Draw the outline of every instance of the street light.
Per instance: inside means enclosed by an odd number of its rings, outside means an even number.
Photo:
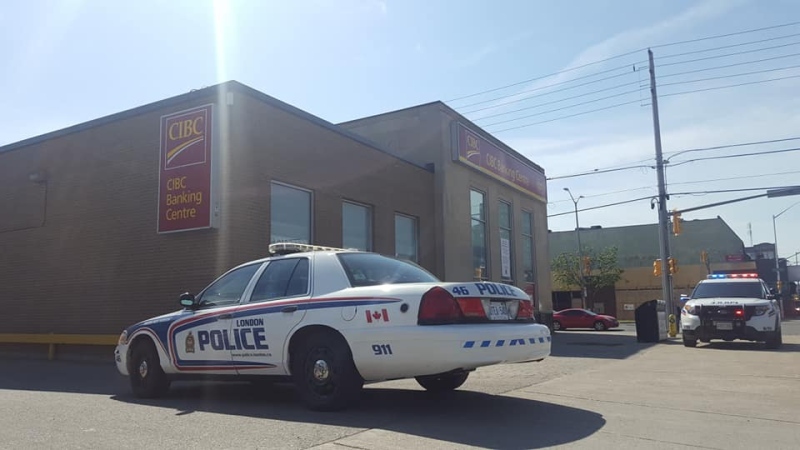
[[[562,189],[569,194],[574,205],[578,251],[579,254],[577,260],[579,280],[580,280],[580,288],[582,304],[582,308],[586,309],[586,290],[584,284],[583,273],[581,267],[581,262],[583,258],[582,244],[581,243],[578,210],[578,203],[580,199],[584,198],[584,196],[580,196],[576,199],[571,192],[569,188],[566,187]]]
[[[774,241],[774,247],[775,265],[777,285],[776,287],[780,286],[781,281],[778,252],[777,236],[776,223],[776,219],[786,212],[799,204],[800,204],[800,201],[793,204],[777,214],[772,216],[773,223]],[[777,293],[780,294],[780,292]]]

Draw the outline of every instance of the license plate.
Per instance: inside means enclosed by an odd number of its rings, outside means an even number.
[[[716,329],[721,330],[732,330],[733,328],[733,323],[731,322],[716,322],[715,325]]]
[[[491,302],[489,312],[490,320],[511,320],[509,309],[505,302]]]

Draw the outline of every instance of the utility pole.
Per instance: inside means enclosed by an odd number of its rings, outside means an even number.
[[[668,261],[670,257],[667,202],[667,198],[661,140],[660,129],[654,60],[652,50],[648,49],[650,84],[651,98],[654,132],[658,189],[658,220],[660,256],[662,264],[662,295],[666,305],[666,317],[674,313],[673,308],[671,277],[668,268]]]
[[[564,190],[568,192],[574,204],[578,251],[577,266],[580,283],[580,288],[582,304],[582,308],[587,309],[586,300],[587,294],[584,279],[582,264],[584,255],[583,254],[580,233],[578,210],[578,203],[580,199],[584,198],[583,196],[579,196],[576,200],[569,188],[565,187]]]

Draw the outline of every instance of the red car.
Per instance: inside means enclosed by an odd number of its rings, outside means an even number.
[[[615,317],[606,315],[601,315],[584,309],[573,308],[555,312],[553,316],[553,328],[556,330],[563,330],[569,328],[590,328],[599,331],[603,331],[611,328],[615,328],[619,327],[619,323]]]

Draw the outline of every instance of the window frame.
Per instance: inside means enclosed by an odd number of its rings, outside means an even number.
[[[287,241],[273,241],[273,232],[272,221],[273,217],[272,210],[272,192],[273,194],[272,186],[277,185],[287,188],[308,193],[309,195],[309,238],[307,243],[310,244],[314,242],[315,236],[315,217],[314,210],[315,198],[314,191],[310,189],[276,180],[270,180],[270,211],[269,213],[270,229],[269,243],[284,242],[289,242]],[[296,242],[296,240],[292,240],[291,242]]]
[[[525,276],[525,271],[526,269],[523,258],[523,279],[529,283],[535,283],[536,279],[536,268],[534,230],[534,216],[533,212],[525,209],[521,209],[520,220],[522,221],[520,229],[520,233],[522,242],[530,241],[530,255],[531,267],[530,265],[531,277],[529,281]],[[526,233],[525,220],[527,216],[530,233]]]
[[[490,280],[491,269],[489,237],[489,215],[486,200],[488,196],[487,192],[471,185],[469,192],[469,212],[470,224],[471,246],[470,244],[473,276],[474,279],[486,280]],[[474,243],[472,239],[472,231],[473,221],[481,222],[483,229],[483,258],[485,262],[485,268],[481,277],[477,277],[475,273],[476,268],[474,263],[475,251]],[[474,219],[472,211],[472,192],[479,193],[482,197],[482,213],[483,219]]]
[[[513,223],[514,216],[513,209],[513,203],[501,198],[498,201],[498,221],[499,239],[502,239],[502,232],[507,230],[509,242],[509,277],[503,277],[502,270],[502,245],[500,245],[500,257],[501,269],[500,278],[504,281],[513,281],[515,273],[514,266],[514,259],[515,255],[514,248]],[[508,208],[508,228],[504,228],[501,218],[501,208],[506,207]]]
[[[342,247],[347,248],[344,242],[345,233],[344,224],[344,209],[346,204],[350,204],[350,205],[363,208],[367,211],[367,222],[366,220],[368,234],[367,239],[367,248],[358,250],[370,252],[374,251],[374,207],[371,205],[347,199],[342,199]]]
[[[313,265],[309,257],[286,257],[267,261],[264,268],[257,272],[257,276],[254,276],[255,281],[251,283],[252,285],[247,293],[245,304],[253,304],[268,303],[274,301],[294,298],[309,297],[311,294],[312,270]],[[273,263],[287,260],[298,260],[293,271],[289,278],[290,281],[297,267],[301,260],[306,260],[308,263],[308,279],[305,293],[289,296],[284,296],[266,299],[256,300],[252,299],[255,292],[255,288],[263,275],[264,276],[269,268]]]
[[[400,258],[397,251],[397,221],[398,217],[408,219],[412,221],[414,229],[413,228],[414,250],[414,259],[409,261],[419,264],[419,251],[420,247],[419,242],[419,218],[415,216],[395,211],[394,216],[394,254],[396,258]]]
[[[250,262],[231,268],[216,278],[204,288],[195,296],[195,300],[200,310],[201,309],[209,309],[227,307],[241,305],[245,299],[249,299],[256,282],[263,270],[266,263],[265,261],[261,261],[257,262]],[[252,275],[237,301],[228,304],[220,305],[202,305],[204,295],[215,285],[224,278],[236,271],[247,268],[252,266],[256,266],[256,270]]]

